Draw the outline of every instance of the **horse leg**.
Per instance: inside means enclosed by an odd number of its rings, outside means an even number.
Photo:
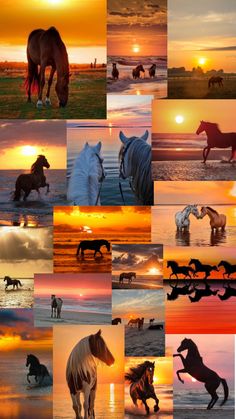
[[[209,148],[208,146],[203,149],[205,150],[204,157],[204,162],[202,163],[206,163],[206,161],[210,151],[210,146]]]
[[[26,201],[26,200],[29,195],[31,191],[32,190],[26,190],[25,189],[24,194],[23,200]]]
[[[147,404],[146,399],[141,399],[143,404],[144,404],[147,415],[149,415],[150,411],[149,406]]]
[[[84,383],[84,405],[83,403],[84,411],[84,419],[90,419],[88,415],[89,409],[89,403],[90,393],[90,389],[89,385]]]
[[[45,103],[48,107],[49,106],[51,105],[50,96],[50,91],[53,80],[53,77],[55,73],[56,69],[55,67],[52,67],[50,73],[48,81],[48,86],[46,96]]]
[[[211,396],[212,397],[210,402],[209,403],[207,407],[207,411],[208,410],[212,409],[215,404],[219,398],[219,396],[217,395],[215,385],[213,387],[212,384],[210,384],[206,383],[205,386],[206,389]]]
[[[46,195],[48,194],[50,190],[49,189],[49,184],[47,183],[45,184],[47,188]]]
[[[187,370],[186,372],[185,368],[182,369],[177,371],[176,373],[179,381],[184,384],[184,380],[180,377],[180,373],[187,373]]]
[[[95,405],[96,390],[97,382],[96,382],[91,390],[89,400],[89,411],[90,417],[91,419],[95,419],[94,405]]]
[[[36,103],[37,108],[42,108],[43,104],[42,100],[43,90],[45,83],[45,71],[46,67],[43,63],[40,68],[40,83],[38,98],[37,105]]]
[[[72,404],[73,409],[76,415],[76,419],[82,419],[81,413],[81,409],[82,407],[80,401],[80,393],[78,392],[74,395],[75,394],[71,394]]]
[[[35,65],[29,56],[27,57],[28,61],[28,76],[27,95],[28,96],[27,101],[29,103],[31,103],[31,87],[34,79],[34,75],[37,74],[38,68],[37,70],[37,65]]]
[[[30,382],[29,378],[30,374],[29,372],[27,375],[27,380],[30,384]]]

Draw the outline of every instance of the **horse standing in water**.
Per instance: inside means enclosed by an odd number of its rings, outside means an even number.
[[[148,416],[150,412],[150,408],[147,404],[147,399],[153,398],[156,403],[154,407],[154,412],[157,412],[159,409],[159,400],[155,393],[155,389],[153,385],[153,380],[155,368],[155,362],[145,361],[143,364],[139,364],[135,367],[130,368],[129,372],[125,374],[125,378],[130,384],[130,396],[135,406],[137,406],[137,401],[141,400],[145,407],[145,408],[147,414]]]
[[[139,203],[143,205],[153,205],[153,184],[151,170],[151,146],[147,142],[149,133],[147,129],[142,137],[134,137],[127,138],[121,131],[119,135],[122,145],[119,154],[120,168],[119,178],[124,179],[131,178],[131,187]]]
[[[198,220],[200,217],[200,215],[198,211],[197,205],[187,205],[182,211],[178,211],[175,215],[175,221],[178,232],[179,231],[185,230],[183,231],[189,230],[190,224],[190,219],[189,221],[190,214],[193,214]]]
[[[51,295],[51,318],[61,318],[61,311],[63,303],[63,300],[60,298],[56,298],[56,296],[55,295]]]
[[[83,205],[88,206],[97,205],[101,205],[100,199],[100,195],[102,183],[105,178],[105,171],[103,165],[103,160],[101,156],[101,147],[102,145],[100,141],[96,146],[90,146],[87,142],[83,149],[75,159],[71,175],[69,181],[67,195],[68,200],[73,202],[74,205]]]
[[[209,215],[208,216],[210,220],[210,224],[212,231],[218,231],[220,228],[223,232],[225,230],[226,222],[226,217],[224,214],[220,214],[215,210],[213,208],[206,206],[208,207],[202,207],[201,209],[201,213],[200,218],[202,218],[207,215]]]
[[[51,104],[50,97],[50,90],[55,72],[57,72],[57,80],[55,88],[60,107],[65,107],[67,103],[69,91],[68,87],[69,83],[69,65],[67,51],[58,31],[54,27],[50,27],[48,30],[38,29],[31,32],[28,38],[27,49],[28,71],[27,80],[26,78],[25,86],[27,90],[28,102],[31,102],[31,92],[36,90],[38,94],[37,108],[42,108],[43,104],[42,98],[43,94],[43,90],[45,83],[45,71],[47,66],[51,67],[50,75],[48,81],[48,85],[45,102],[46,106]],[[38,73],[38,66],[40,67],[40,71]]]
[[[116,63],[112,63],[112,77],[114,80],[118,80],[119,78],[119,72],[116,66]]]
[[[21,197],[21,192],[23,189],[24,195],[23,199],[25,202],[27,198],[32,190],[36,190],[40,196],[39,188],[47,187],[47,194],[49,191],[49,185],[46,181],[46,176],[45,178],[43,167],[49,168],[50,165],[44,155],[39,155],[34,163],[31,167],[31,173],[27,174],[23,174],[19,175],[17,179],[15,184],[14,201],[19,201]]]
[[[205,383],[205,387],[208,392],[211,396],[211,400],[207,407],[208,410],[212,408],[215,404],[219,398],[216,391],[220,384],[222,384],[224,389],[224,399],[221,404],[221,406],[227,401],[229,392],[227,383],[225,379],[220,377],[216,372],[210,369],[204,365],[203,360],[199,352],[197,345],[190,339],[185,338],[181,343],[177,350],[178,354],[174,354],[173,357],[180,357],[182,361],[184,368],[176,372],[179,381],[184,382],[182,378],[180,377],[180,373],[185,373],[190,375],[198,381]],[[188,351],[185,358],[181,353],[184,349]]]
[[[231,158],[230,156],[229,162],[232,161],[236,154],[236,133],[233,132],[229,133],[222,133],[216,123],[212,123],[204,121],[201,121],[199,126],[196,132],[197,135],[205,131],[207,138],[207,146],[203,150],[203,163],[206,163],[207,158],[211,148],[227,148],[231,147],[232,149]]]
[[[94,258],[96,257],[96,253],[100,253],[101,257],[103,257],[102,253],[100,249],[103,245],[104,246],[106,247],[108,252],[110,251],[110,243],[106,240],[101,239],[101,240],[82,240],[78,246],[76,256],[79,257],[81,251],[81,256],[84,257],[84,251],[87,250],[94,250]]]
[[[30,384],[29,376],[33,376],[35,377],[35,381],[38,382],[38,378],[41,377],[40,382],[39,380],[39,385],[41,384],[46,376],[50,376],[50,375],[46,366],[42,364],[40,364],[39,360],[35,355],[29,354],[31,355],[27,355],[26,366],[27,368],[29,365],[29,371],[27,375],[27,380]]]
[[[154,78],[155,77],[156,67],[157,67],[156,64],[153,64],[149,69],[149,74],[150,78]]]
[[[135,67],[132,71],[132,73],[133,79],[137,79],[141,78],[141,71],[144,75],[145,73],[145,71],[142,65],[139,65]]]
[[[8,287],[8,286],[12,285],[13,287],[13,291],[15,288],[15,286],[18,290],[18,285],[22,287],[24,285],[22,285],[20,280],[10,278],[9,276],[5,276],[3,281],[6,282],[5,289],[6,291]]]
[[[224,274],[223,272],[223,278],[225,278],[226,274],[229,279],[231,274],[236,273],[236,264],[233,265],[226,261],[222,260],[218,265],[218,267],[219,267],[223,266],[225,270]]]
[[[212,85],[214,87],[215,84],[218,84],[219,87],[223,87],[223,78],[219,76],[212,76],[208,81],[208,87],[209,89]]]
[[[114,364],[115,360],[108,348],[101,334],[101,329],[96,334],[92,334],[80,340],[75,346],[70,354],[67,364],[66,371],[66,379],[70,392],[75,413],[77,418],[82,418],[81,413],[82,406],[80,400],[80,393],[84,393],[84,419],[94,419],[95,417],[94,407],[96,395],[97,381],[97,359],[109,366]]]

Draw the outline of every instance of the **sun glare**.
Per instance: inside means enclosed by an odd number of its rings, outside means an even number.
[[[140,46],[138,44],[134,44],[132,47],[133,52],[136,53],[140,52]]]
[[[182,124],[184,121],[184,117],[181,115],[177,115],[175,118],[176,123],[178,124]]]
[[[232,188],[229,192],[230,195],[234,197],[236,197],[236,182],[234,182],[234,184]]]
[[[200,65],[204,65],[206,62],[206,58],[202,57],[200,57],[198,61],[198,62]]]
[[[154,275],[158,274],[158,272],[159,272],[157,268],[154,267],[149,269],[149,274]]]
[[[36,147],[35,147],[28,145],[27,146],[23,146],[21,149],[21,154],[25,156],[33,156],[37,154],[37,150]]]

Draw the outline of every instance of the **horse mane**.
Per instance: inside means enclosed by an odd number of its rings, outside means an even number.
[[[135,367],[131,367],[128,374],[127,372],[125,375],[125,379],[131,383],[138,381],[143,375],[145,371],[150,363],[149,361],[147,361],[143,362],[145,363],[139,364]]]
[[[29,354],[28,357],[30,357],[34,359],[34,360],[40,364],[39,360],[35,355],[31,354]]]
[[[206,208],[214,213],[218,215],[219,213],[215,210],[212,208],[208,206]]]
[[[220,132],[219,126],[218,123],[209,122],[207,121],[203,121],[204,123],[210,126],[211,126],[216,129]]]
[[[53,26],[46,31],[44,31],[50,33],[51,36],[56,40],[56,44],[57,46],[60,50],[66,62],[65,61],[66,66],[68,66],[67,72],[68,73],[64,74],[69,76],[69,67],[68,56],[66,48],[64,43],[61,38],[59,31]]]
[[[38,155],[36,161],[32,164],[31,169],[31,173],[35,172],[34,171],[37,167],[39,161],[42,157],[46,158],[45,157],[44,155]]]

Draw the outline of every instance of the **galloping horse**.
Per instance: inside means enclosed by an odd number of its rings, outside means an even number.
[[[218,84],[219,87],[223,87],[223,78],[219,76],[212,76],[208,81],[208,87],[209,89],[212,85],[214,87],[215,84]]]
[[[96,253],[100,253],[101,257],[103,256],[101,250],[99,249],[103,246],[105,246],[106,247],[108,252],[110,251],[110,243],[106,240],[100,239],[102,240],[85,240],[81,241],[77,248],[77,252],[76,254],[77,258],[80,254],[80,250],[81,252],[81,256],[84,257],[84,251],[87,250],[94,250],[94,258],[96,257]]]
[[[224,389],[224,399],[221,404],[221,406],[227,401],[229,392],[227,383],[225,379],[220,377],[216,372],[210,369],[204,365],[203,360],[199,352],[196,344],[190,339],[185,338],[177,350],[178,354],[172,355],[175,357],[180,357],[182,361],[184,368],[176,372],[178,379],[183,383],[184,383],[183,379],[180,377],[180,373],[186,373],[190,375],[198,381],[205,383],[205,387],[208,392],[212,397],[207,407],[208,410],[212,408],[215,404],[219,397],[216,392],[216,391],[220,384],[222,384]],[[184,349],[188,351],[185,358],[180,352],[184,351]]]
[[[187,295],[191,294],[194,290],[194,288],[191,288],[192,284],[190,283],[187,284],[181,287],[177,287],[177,281],[175,285],[168,284],[172,288],[171,293],[167,293],[167,300],[172,301],[178,299],[179,295]]]
[[[157,67],[156,64],[153,64],[149,69],[149,74],[150,78],[154,78],[155,77],[156,67]]]
[[[27,355],[26,366],[27,368],[29,365],[29,371],[27,375],[27,380],[30,384],[29,376],[33,376],[35,377],[35,381],[38,382],[38,378],[41,377],[40,382],[39,380],[39,385],[41,384],[45,376],[50,376],[50,375],[46,366],[42,364],[40,364],[39,360],[35,355],[29,354],[31,355]]]
[[[56,298],[56,296],[55,295],[51,295],[51,318],[61,318],[61,312],[63,301],[61,298]]]
[[[128,283],[130,284],[132,283],[132,279],[137,277],[135,272],[127,272],[129,273],[122,272],[119,277],[119,284],[123,284],[124,283],[124,279],[128,279]]]
[[[118,80],[119,78],[119,72],[116,66],[116,63],[112,63],[112,76],[114,80]]]
[[[135,367],[130,368],[129,372],[125,374],[125,378],[130,384],[130,396],[135,406],[137,406],[137,400],[141,400],[145,407],[145,408],[147,414],[148,416],[150,412],[150,408],[147,404],[146,400],[151,398],[155,400],[156,403],[154,407],[154,412],[157,412],[159,409],[159,399],[157,398],[153,384],[153,380],[155,368],[155,362],[145,361],[143,364],[139,364]]]
[[[116,319],[112,319],[112,325],[118,325],[120,323],[121,325],[122,320],[121,322],[121,318],[114,318]]]
[[[225,293],[223,295],[219,295],[218,293],[218,296],[222,301],[227,300],[231,297],[234,296],[236,297],[236,289],[230,286],[230,283],[227,283],[229,284],[223,286],[224,290],[225,288]]]
[[[194,273],[194,270],[189,266],[179,266],[177,262],[175,261],[167,261],[167,268],[171,268],[172,272],[169,277],[170,280],[173,275],[177,276],[176,277],[177,280],[178,278],[177,274],[181,274],[184,275],[184,279],[186,279],[188,276],[191,280],[191,277],[190,272],[193,273],[193,276],[195,276]]]
[[[145,73],[145,71],[142,65],[141,65],[136,66],[132,71],[132,75],[134,79],[139,79],[141,76],[140,72],[141,74],[141,72]]]
[[[58,98],[60,107],[65,107],[67,103],[69,90],[68,88],[69,82],[69,65],[67,51],[58,31],[54,27],[50,27],[48,30],[38,29],[31,32],[28,38],[27,49],[28,71],[28,75],[25,84],[28,96],[28,102],[31,102],[31,91],[37,90],[38,94],[37,108],[42,108],[43,104],[42,98],[44,85],[45,85],[45,71],[47,66],[51,66],[51,70],[48,82],[45,104],[50,105],[51,104],[50,97],[50,90],[52,83],[54,74],[57,70],[57,82],[55,88]],[[40,71],[38,73],[38,66],[40,67]]]
[[[202,207],[201,210],[200,218],[202,218],[207,215],[209,215],[208,216],[210,220],[210,224],[212,231],[220,229],[223,231],[225,230],[226,222],[226,217],[224,214],[220,214],[215,210],[213,208],[206,206],[208,207]]]
[[[232,147],[232,151],[231,156],[229,160],[229,162],[234,158],[236,151],[236,133],[233,132],[229,133],[222,133],[216,123],[212,123],[204,121],[200,121],[200,124],[196,132],[197,135],[205,131],[207,136],[207,145],[203,150],[203,163],[207,162],[206,161],[211,148],[227,148]]]
[[[94,406],[96,397],[97,379],[97,359],[109,366],[114,364],[115,360],[108,348],[101,334],[101,329],[96,334],[92,334],[80,340],[75,346],[69,356],[66,369],[66,379],[70,392],[74,410],[77,418],[82,418],[81,413],[80,393],[84,393],[84,419],[90,419],[95,418]]]
[[[8,287],[8,286],[12,285],[13,287],[13,291],[15,288],[15,286],[18,290],[18,286],[19,284],[22,288],[23,285],[22,285],[20,280],[10,278],[9,276],[5,276],[3,281],[6,282],[5,289],[5,291]]]
[[[190,224],[190,219],[189,221],[190,214],[192,214],[198,219],[200,215],[199,214],[198,210],[197,205],[187,205],[182,211],[178,211],[175,215],[175,220],[176,226],[178,231],[187,230],[189,230]]]
[[[223,260],[218,264],[218,268],[219,267],[223,266],[225,270],[224,274],[223,272],[223,278],[225,278],[226,274],[229,279],[230,277],[230,275],[234,273],[236,273],[236,266],[235,264],[233,265],[226,261]]]
[[[211,275],[211,271],[219,271],[217,268],[217,266],[212,266],[207,264],[203,264],[197,259],[191,259],[189,263],[190,267],[192,265],[194,265],[195,269],[195,276],[197,276],[197,272],[204,272],[205,274],[204,280],[205,279],[206,279]]]
[[[39,188],[47,187],[47,194],[49,191],[49,185],[46,181],[46,176],[45,178],[43,167],[49,168],[50,165],[44,155],[39,155],[36,160],[31,167],[31,173],[27,174],[23,174],[19,175],[17,179],[15,184],[14,201],[19,201],[21,197],[21,191],[24,190],[24,195],[23,199],[25,202],[27,198],[32,190],[36,190],[40,196]]]

